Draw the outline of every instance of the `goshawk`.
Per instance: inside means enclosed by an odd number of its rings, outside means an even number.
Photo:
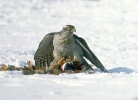
[[[85,59],[85,58],[87,59],[98,68],[102,70],[100,71],[107,72],[107,71],[99,60],[92,51],[91,51],[86,42],[83,38],[76,36],[78,35],[73,34],[76,30],[74,26],[72,25],[65,25],[62,30],[58,32],[53,32],[46,35],[40,43],[38,48],[35,54],[34,58],[35,62],[35,66],[38,67],[49,67],[51,63],[52,63],[56,60],[60,60],[60,58],[65,57],[71,56],[69,57],[74,58],[75,56],[80,63],[80,66],[84,66],[87,68],[84,70],[93,70],[93,68],[89,65]]]

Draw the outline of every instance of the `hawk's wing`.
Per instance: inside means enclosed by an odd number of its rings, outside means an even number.
[[[46,35],[40,43],[38,48],[34,56],[35,64],[36,67],[49,67],[50,63],[52,62],[54,58],[53,57],[53,49],[54,51],[53,42],[54,34],[57,34],[55,33],[50,33]]]
[[[80,45],[83,51],[84,57],[85,57],[98,68],[102,70],[103,72],[107,72],[107,71],[100,61],[99,60],[95,55],[89,48],[86,42],[83,38],[79,37],[76,35],[74,35],[75,38],[77,43]]]

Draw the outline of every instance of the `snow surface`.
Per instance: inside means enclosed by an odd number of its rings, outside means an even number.
[[[84,38],[88,43],[91,49],[101,61],[109,73],[102,73],[99,71],[94,74],[87,74],[83,73],[77,74],[61,74],[57,76],[55,75],[42,75],[38,74],[32,75],[24,75],[19,71],[0,71],[0,100],[67,100],[138,100],[138,41],[138,0],[72,0],[0,0],[0,65],[1,63],[19,66],[24,66],[29,59],[34,63],[33,57],[36,50],[40,42],[45,35],[50,32],[60,31],[62,27],[68,24],[71,24],[75,26],[77,31],[75,34]]]

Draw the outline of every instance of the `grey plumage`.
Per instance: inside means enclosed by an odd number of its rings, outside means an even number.
[[[89,48],[86,42],[83,38],[76,36],[78,35],[73,34],[74,31],[76,31],[75,27],[71,25],[67,25],[59,32],[55,32],[47,34],[43,39],[39,45],[39,46],[35,54],[34,58],[36,67],[40,67],[38,66],[45,67],[49,67],[51,63],[54,60],[59,60],[62,56],[66,57],[70,56],[72,59],[75,56],[82,66],[86,66],[86,69],[84,70],[92,69],[92,68],[87,62],[84,58],[84,57],[86,58],[98,68],[102,70],[103,72],[107,72],[107,71],[102,64],[94,54]]]

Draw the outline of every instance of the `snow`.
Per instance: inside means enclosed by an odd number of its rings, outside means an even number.
[[[91,49],[101,61],[109,73],[102,73],[94,67],[98,71],[94,74],[88,74],[84,73],[74,74],[46,75],[47,74],[24,75],[19,71],[0,71],[0,100],[31,100],[29,99],[36,100],[65,100],[63,99],[70,100],[74,99],[79,100],[102,100],[138,100],[138,79],[137,81],[138,75],[138,41],[137,43],[138,37],[138,1],[136,0],[75,0],[77,1],[69,0],[4,0],[0,0],[0,64],[7,64],[18,66],[24,66],[28,60],[32,61],[34,63],[33,57],[36,50],[40,42],[44,36],[48,33],[55,31],[60,31],[65,25],[70,24],[75,26],[77,31],[75,34],[84,38],[88,43]]]

